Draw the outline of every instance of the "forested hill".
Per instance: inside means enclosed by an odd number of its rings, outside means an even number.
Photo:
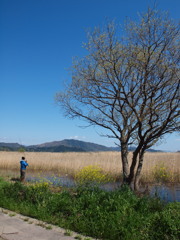
[[[42,152],[91,152],[110,151],[120,151],[120,148],[116,147],[108,147],[101,145],[93,143],[82,141],[70,139],[64,139],[66,140],[49,142],[45,143],[36,145],[25,146],[18,143],[6,143],[0,142],[0,151],[19,151]],[[131,148],[128,150],[133,151],[134,148]],[[155,152],[155,150],[151,150],[149,151]]]

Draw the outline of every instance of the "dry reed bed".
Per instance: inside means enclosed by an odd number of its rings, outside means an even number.
[[[72,176],[84,167],[89,165],[100,166],[104,172],[108,173],[113,176],[120,176],[122,172],[122,167],[120,159],[120,152],[96,152],[78,153],[74,152],[60,153],[38,152],[27,152],[23,153],[17,152],[0,152],[0,169],[4,172],[14,171],[15,172],[19,171],[19,162],[22,156],[25,156],[28,161],[29,165],[28,171],[37,172],[52,172],[56,174],[66,174]],[[144,181],[151,181],[152,172],[156,166],[163,166],[176,177],[176,181],[179,181],[179,177],[177,180],[177,176],[180,176],[180,153],[146,153],[145,156],[143,168],[142,173]],[[132,153],[129,153],[129,159],[133,158],[132,157]]]

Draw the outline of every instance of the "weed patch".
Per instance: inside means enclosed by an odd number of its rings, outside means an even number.
[[[109,182],[111,179],[107,174],[103,173],[103,169],[97,166],[90,165],[83,168],[75,175],[75,179],[80,185],[84,185],[97,184]]]
[[[156,165],[154,168],[153,172],[153,176],[156,182],[161,183],[162,183],[173,182],[171,181],[173,176],[169,169],[167,167],[166,168],[164,164],[159,164],[161,165]]]
[[[66,230],[65,234],[70,235],[72,230],[84,235],[99,239],[106,239],[111,240],[120,239],[127,240],[131,239],[136,240],[152,240],[156,239],[161,240],[174,240],[179,239],[179,234],[178,230],[180,219],[180,203],[174,203],[166,204],[156,198],[144,197],[139,197],[132,192],[128,187],[124,187],[115,191],[109,192],[103,190],[94,185],[80,185],[74,189],[62,189],[58,192],[52,192],[50,187],[48,184],[42,183],[30,185],[24,185],[20,183],[9,183],[3,182],[3,184],[0,183],[0,206],[23,214],[27,216],[34,217],[48,223],[45,228],[49,229],[51,223],[70,230]],[[79,234],[75,238],[80,239]]]

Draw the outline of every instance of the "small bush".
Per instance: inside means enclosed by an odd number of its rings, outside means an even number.
[[[16,199],[18,201],[22,201],[26,199],[27,187],[19,182],[14,182],[16,183],[7,183],[3,186],[2,190],[4,195],[9,198]]]
[[[171,178],[172,180],[171,172],[162,164],[160,165],[156,165],[153,171],[153,175],[155,180],[159,183],[163,183],[170,182]]]
[[[175,203],[171,203],[167,205],[166,205],[162,211],[153,215],[152,217],[151,224],[149,230],[149,234],[151,238],[151,239],[164,240],[164,239],[169,240],[175,240],[180,239],[180,233],[179,229],[180,215],[178,214],[180,211],[180,204]]]
[[[49,183],[45,182],[41,182],[43,183],[36,183],[32,185],[29,186],[26,192],[26,199],[32,203],[35,204],[42,206],[44,205],[45,207],[46,203],[46,202],[49,198],[50,194]]]
[[[110,181],[110,177],[107,174],[103,173],[103,171],[100,167],[91,165],[89,165],[80,170],[75,176],[75,178],[76,182],[82,185],[86,185],[96,183],[96,184],[105,183],[109,181]]]

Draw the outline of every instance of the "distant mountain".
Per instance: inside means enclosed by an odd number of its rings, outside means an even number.
[[[66,140],[49,142],[45,143],[36,145],[25,146],[17,143],[0,143],[0,151],[20,151],[39,152],[91,152],[110,151],[120,151],[120,147],[108,147],[101,145],[89,142],[87,142],[71,139],[64,139]],[[131,147],[130,146],[129,151],[133,151],[136,147]],[[149,149],[148,151],[154,152],[158,152],[157,150]]]
[[[24,146],[17,143],[8,143],[0,142],[0,151],[9,151],[7,150],[11,151],[15,151],[24,147]]]
[[[51,152],[59,152],[66,151],[85,152],[89,152],[108,151],[112,151],[112,148],[97,144],[93,143],[87,142],[71,139],[64,139],[66,140],[49,142],[38,145],[29,146],[28,148],[31,150],[32,149],[40,151],[41,149],[41,151],[45,150],[45,149],[50,151]]]
[[[62,145],[68,147],[73,147],[83,149],[87,151],[105,151],[109,150],[109,148],[105,146],[89,142],[79,141],[81,140],[68,139],[64,139],[66,140],[51,142],[49,143],[45,143],[39,146],[47,147],[58,146]]]

